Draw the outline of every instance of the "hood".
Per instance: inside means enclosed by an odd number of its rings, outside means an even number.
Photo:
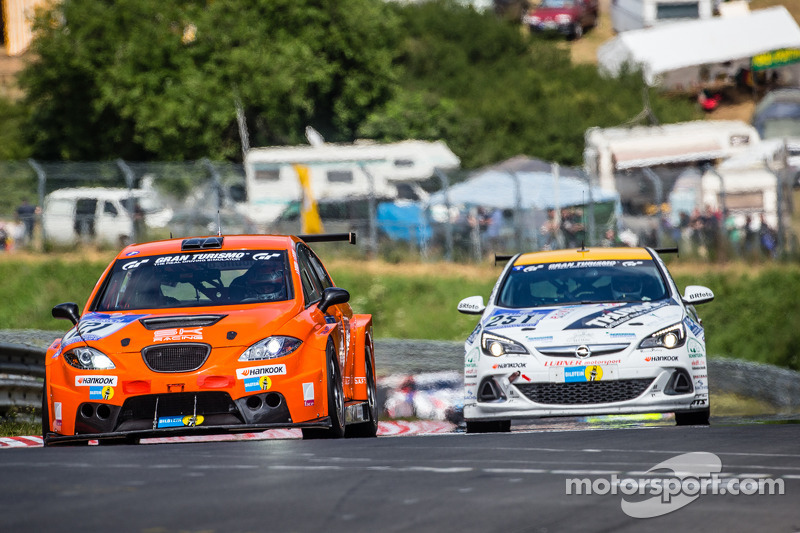
[[[206,309],[203,313],[177,313],[173,311],[165,314],[87,313],[80,320],[81,336],[72,328],[62,339],[62,349],[84,341],[107,352],[137,352],[146,347],[155,344],[174,342],[198,342],[212,344],[215,348],[226,347],[247,346],[274,333],[297,313],[294,301],[262,305],[255,305],[248,309],[219,307]]]
[[[553,346],[568,346],[586,344],[630,344],[652,334],[659,329],[683,321],[683,308],[672,299],[655,302],[619,303],[606,303],[526,309],[510,309],[495,307],[482,319],[483,329],[538,349]]]
[[[573,18],[577,17],[578,9],[574,7],[567,8],[566,6],[562,8],[536,8],[531,14],[532,16],[539,17],[542,21],[553,20],[558,15],[568,15]]]

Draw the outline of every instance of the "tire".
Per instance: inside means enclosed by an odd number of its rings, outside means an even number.
[[[368,401],[369,421],[351,425],[346,428],[345,436],[349,438],[372,438],[377,437],[378,425],[377,388],[373,372],[372,355],[370,348],[367,346],[365,350],[366,366],[366,373]]]
[[[344,398],[341,373],[336,358],[335,350],[330,340],[326,349],[328,362],[327,382],[328,396],[327,402],[328,408],[328,413],[331,423],[331,427],[327,429],[311,428],[302,428],[302,434],[304,439],[336,438],[342,438],[345,433],[344,410]]]
[[[583,35],[583,29],[582,24],[579,22],[574,25],[573,30],[571,36],[571,40],[576,41],[574,40],[579,40]]]
[[[501,420],[499,421],[466,421],[466,433],[506,433],[511,431],[511,420]]]
[[[707,408],[701,411],[689,412],[675,412],[675,420],[677,426],[702,425],[709,425],[710,412],[710,408]]]
[[[47,439],[47,435],[50,431],[49,410],[49,403],[47,400],[46,387],[45,387],[42,394],[42,403],[41,414],[42,432],[43,446],[46,447],[48,446]]]

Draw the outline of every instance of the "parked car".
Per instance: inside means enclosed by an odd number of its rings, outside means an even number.
[[[58,244],[71,244],[81,242],[114,246],[123,246],[131,242],[134,236],[135,216],[141,215],[142,231],[145,227],[160,228],[166,226],[173,214],[171,209],[163,204],[155,190],[94,187],[57,189],[46,196],[42,213],[43,228],[47,240]]]
[[[711,301],[715,294],[706,287],[690,285],[681,294],[656,250],[649,248],[583,248],[518,254],[509,259],[486,305],[482,296],[467,297],[457,305],[461,313],[481,315],[479,323],[465,343],[465,392],[464,415],[468,432],[510,431],[511,420],[543,417],[672,412],[678,425],[709,423],[709,391],[704,328],[693,306]]]
[[[127,246],[110,263],[90,295],[81,313],[76,302],[55,305],[52,316],[69,320],[73,326],[47,349],[42,415],[44,446],[60,443],[85,444],[89,441],[135,443],[144,437],[230,433],[285,427],[301,428],[304,438],[376,437],[378,424],[371,315],[353,314],[346,289],[336,287],[317,255],[305,243],[347,239],[355,244],[355,234],[302,236],[230,235],[166,240]]]
[[[542,0],[539,4],[532,7],[523,17],[523,24],[527,25],[532,32],[540,33],[545,32],[562,34],[573,40],[581,38],[585,29],[596,26],[598,18],[598,0]]]

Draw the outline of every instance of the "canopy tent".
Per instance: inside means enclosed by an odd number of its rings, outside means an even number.
[[[669,88],[685,88],[699,81],[699,70],[702,66],[730,64],[734,67],[749,66],[751,57],[763,53],[786,48],[800,48],[800,28],[786,8],[781,5],[736,15],[673,23],[645,29],[623,32],[602,45],[597,52],[599,67],[603,72],[617,76],[626,64],[641,67],[646,83],[651,86],[665,86]],[[719,71],[731,76],[736,73]]]
[[[584,205],[592,201],[596,203],[607,202],[619,202],[618,193],[603,190],[596,186],[590,188],[586,182],[572,177],[556,177],[550,172],[517,172],[513,173],[491,170],[472,177],[449,188],[446,195],[450,205],[477,206],[488,208],[511,209],[546,209],[559,207]],[[439,191],[431,195],[428,205],[440,205],[445,203],[445,191]]]

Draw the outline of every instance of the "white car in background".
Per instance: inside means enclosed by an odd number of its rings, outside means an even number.
[[[165,227],[172,217],[172,209],[163,204],[157,192],[151,189],[136,189],[93,187],[59,188],[46,196],[42,213],[42,221],[45,237],[48,241],[58,244],[72,244],[78,242],[84,242],[114,246],[124,246],[131,243],[134,233],[133,208],[129,207],[131,198],[134,206],[138,205],[143,217],[143,225],[149,228],[158,228]]]
[[[650,248],[583,248],[519,254],[510,258],[485,305],[482,296],[467,297],[457,305],[461,313],[481,315],[480,321],[465,343],[465,388],[464,415],[468,433],[510,430],[511,420],[556,416],[673,412],[677,425],[709,423],[709,395],[704,330],[694,306],[714,299],[713,291],[703,286],[687,286],[682,296],[657,251]]]

